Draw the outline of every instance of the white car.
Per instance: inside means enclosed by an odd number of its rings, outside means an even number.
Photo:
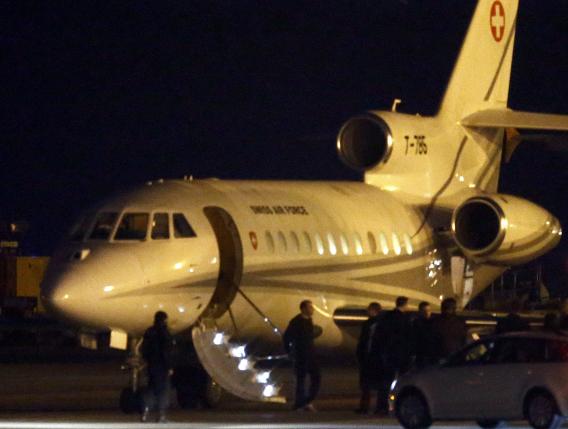
[[[536,429],[546,429],[558,426],[568,414],[568,336],[551,333],[525,332],[489,337],[470,344],[439,365],[404,375],[394,382],[389,396],[390,406],[402,426],[408,429],[428,428],[434,420],[475,420],[483,428],[498,427],[503,421],[526,419]]]

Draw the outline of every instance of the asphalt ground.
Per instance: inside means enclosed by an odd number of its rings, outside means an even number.
[[[352,412],[358,406],[358,376],[355,368],[322,368],[322,387],[316,403],[318,412],[292,411],[289,404],[258,403],[241,400],[225,393],[216,409],[182,410],[172,394],[172,406],[168,416],[170,422],[165,424],[141,423],[137,414],[125,415],[118,408],[120,392],[128,383],[128,373],[121,370],[122,356],[114,354],[80,353],[76,354],[63,352],[48,355],[34,352],[20,359],[20,351],[3,349],[1,353],[4,357],[0,364],[0,428],[56,428],[60,429],[157,427],[164,428],[256,428],[260,429],[281,428],[291,429],[312,428],[383,428],[388,429],[400,427],[394,419],[382,416],[361,416]],[[478,428],[472,421],[462,424],[435,424],[445,428]],[[287,395],[291,395],[293,380],[290,372],[283,391]],[[527,427],[525,422],[518,422],[513,427]]]

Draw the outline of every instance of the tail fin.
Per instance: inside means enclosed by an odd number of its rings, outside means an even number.
[[[505,108],[507,103],[518,6],[518,0],[480,0],[475,11],[440,107],[439,115],[450,120],[458,120],[477,110],[490,107],[499,108]]]

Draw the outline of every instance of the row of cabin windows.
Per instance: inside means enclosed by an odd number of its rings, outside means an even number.
[[[122,215],[119,222],[113,237],[114,240],[145,240],[148,234],[149,227],[151,240],[161,240],[170,238],[170,222],[173,226],[173,238],[186,238],[195,237],[196,235],[190,224],[182,213],[154,213],[152,216],[152,221],[149,225],[150,213],[128,212]],[[119,218],[119,213],[115,212],[99,212],[95,218],[88,216],[81,222],[76,230],[71,234],[71,240],[76,241],[82,241],[85,237],[89,240],[109,240]]]
[[[265,238],[267,249],[269,253],[290,253],[297,254],[299,253],[308,254],[314,251],[323,256],[326,252],[332,255],[342,254],[347,256],[351,253],[358,255],[364,254],[363,241],[359,233],[353,233],[350,238],[346,234],[342,233],[337,236],[329,232],[323,236],[316,232],[312,238],[309,233],[305,231],[300,234],[292,231],[286,236],[283,231],[278,231],[274,237],[271,231],[265,231]],[[411,238],[407,233],[403,234],[401,239],[394,231],[390,236],[390,241],[385,233],[380,232],[377,239],[373,233],[369,231],[367,234],[367,241],[369,252],[375,254],[380,252],[385,256],[390,254],[391,252],[400,256],[403,252],[410,256],[414,251]]]

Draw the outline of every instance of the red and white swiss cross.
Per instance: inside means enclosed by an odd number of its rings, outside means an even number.
[[[501,2],[497,0],[492,3],[490,10],[490,26],[492,35],[495,41],[500,42],[504,36],[505,28],[505,11],[503,6]]]

